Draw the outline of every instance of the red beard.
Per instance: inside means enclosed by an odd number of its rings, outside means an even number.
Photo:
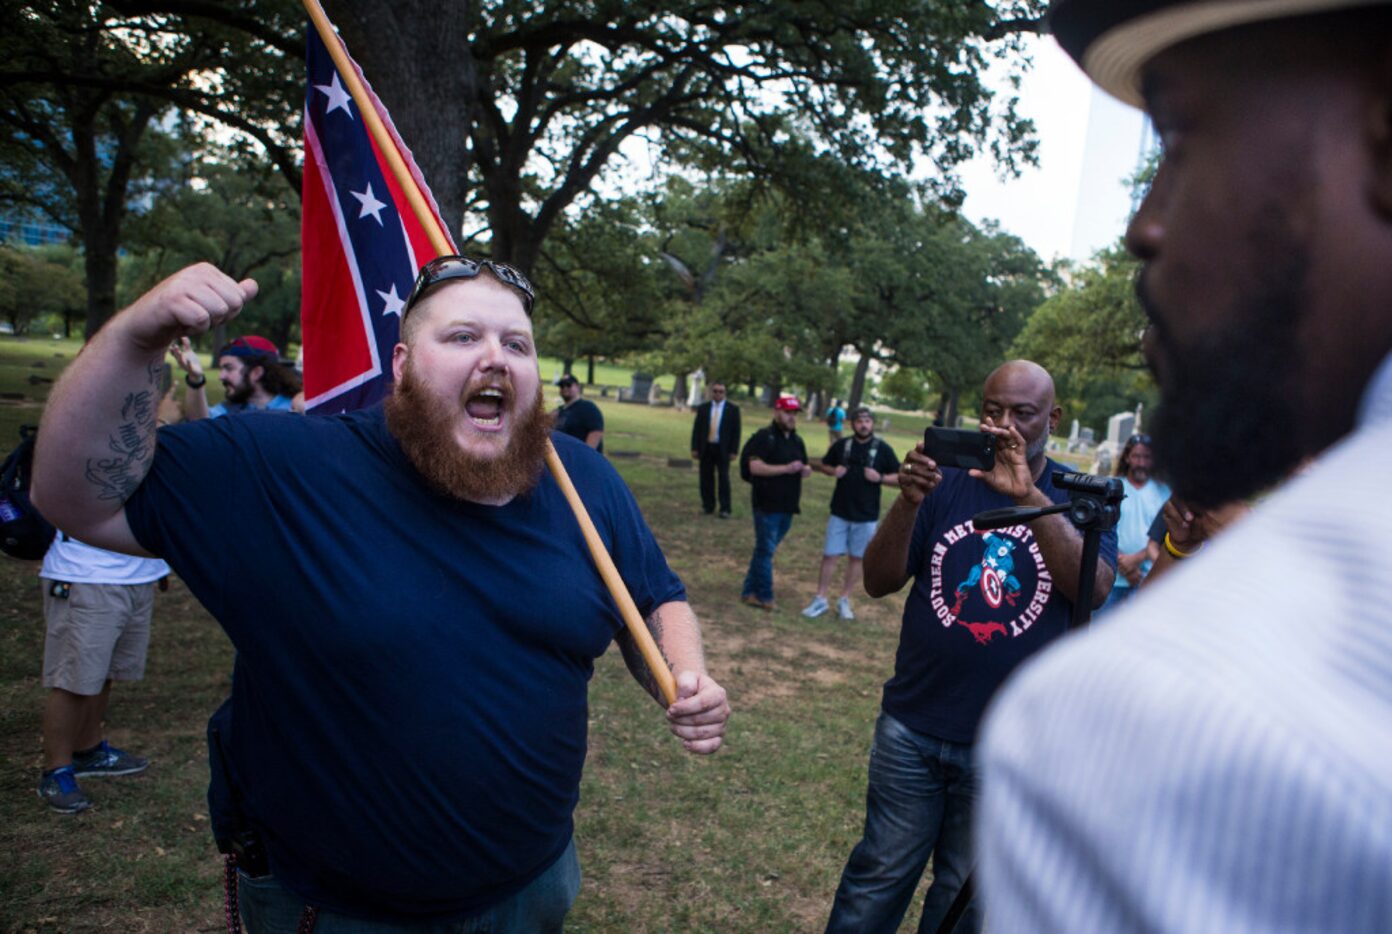
[[[551,416],[545,410],[539,385],[533,405],[520,413],[504,450],[492,458],[477,457],[458,448],[452,431],[461,413],[462,400],[457,408],[441,401],[426,391],[421,381],[409,365],[384,407],[389,430],[400,444],[406,456],[434,490],[457,499],[483,503],[502,503],[531,490],[540,479],[552,424]],[[506,401],[513,398],[510,384],[503,387]]]

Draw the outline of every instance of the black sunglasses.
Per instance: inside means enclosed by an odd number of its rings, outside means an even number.
[[[402,311],[403,323],[411,310],[431,287],[448,280],[477,278],[484,268],[489,270],[498,280],[521,293],[525,311],[529,317],[532,313],[535,293],[532,285],[522,273],[511,265],[486,259],[479,260],[457,255],[445,255],[432,260],[423,266]]]
[[[1126,444],[1129,445],[1140,444],[1150,446],[1151,444],[1151,437],[1146,434],[1134,434],[1128,438]]]

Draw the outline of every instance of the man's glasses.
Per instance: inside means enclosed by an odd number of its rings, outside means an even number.
[[[448,280],[477,278],[485,268],[499,280],[522,294],[524,309],[529,317],[532,313],[535,293],[532,285],[520,271],[508,264],[485,259],[479,260],[457,255],[447,255],[431,260],[422,268],[402,311],[403,322],[412,309],[430,288]]]
[[[1150,446],[1151,444],[1151,437],[1146,434],[1134,434],[1128,438],[1126,444],[1131,445],[1140,444]]]

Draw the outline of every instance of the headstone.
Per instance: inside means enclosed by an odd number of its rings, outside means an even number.
[[[1079,440],[1085,444],[1090,445],[1094,443],[1095,439],[1094,430],[1090,427],[1084,427],[1080,429],[1079,436]]]
[[[689,458],[683,458],[669,457],[667,463],[669,468],[675,468],[690,469],[693,465],[693,461]]]
[[[1132,412],[1122,412],[1111,416],[1108,421],[1107,441],[1118,445],[1122,444],[1133,434],[1137,416]]]
[[[1073,445],[1079,440],[1080,424],[1077,419],[1073,419],[1068,439],[1069,444]]]
[[[687,406],[692,409],[704,400],[705,380],[703,368],[688,374],[688,387]]]
[[[653,383],[653,375],[636,372],[632,376],[629,391],[630,398],[637,400],[648,400]]]

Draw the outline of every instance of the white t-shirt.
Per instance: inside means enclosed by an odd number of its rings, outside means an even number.
[[[61,531],[55,538],[45,556],[39,575],[47,579],[75,583],[135,585],[155,581],[169,574],[169,567],[162,559],[138,557],[104,550],[67,537]]]

